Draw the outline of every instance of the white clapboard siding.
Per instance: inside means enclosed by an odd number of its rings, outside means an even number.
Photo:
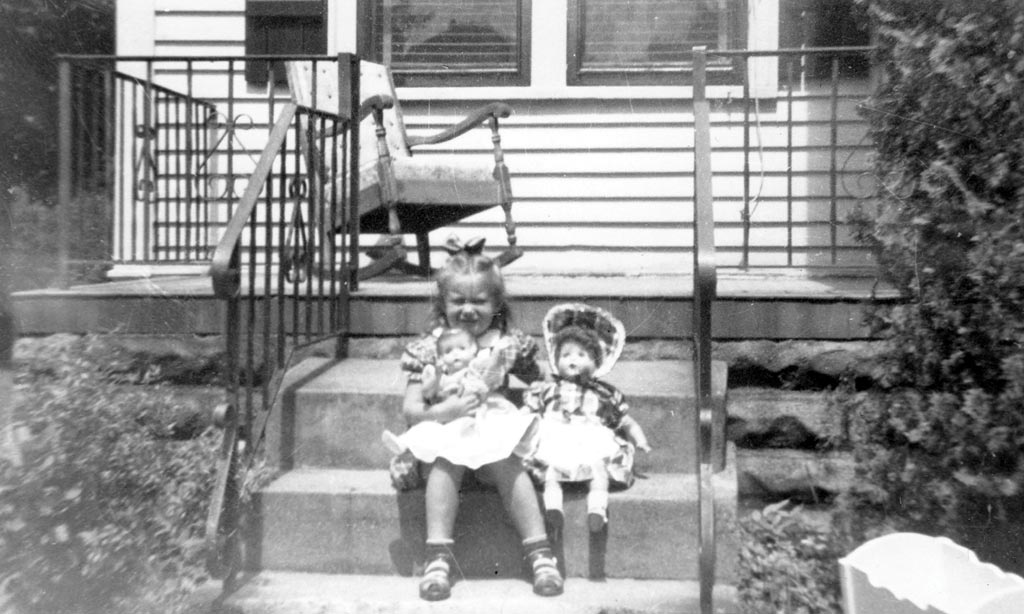
[[[502,144],[511,173],[518,241],[527,254],[513,266],[524,273],[599,272],[627,274],[687,271],[692,265],[694,133],[692,109],[689,100],[513,99],[514,116],[501,122]],[[718,263],[727,266],[741,265],[746,239],[750,266],[864,266],[871,263],[866,251],[854,242],[845,221],[874,186],[870,178],[870,148],[857,92],[867,91],[863,83],[843,83],[835,111],[838,121],[833,137],[828,85],[809,83],[799,91],[745,104],[736,100],[712,100],[712,157]],[[245,84],[243,62],[193,62],[190,77],[183,62],[157,63],[152,70],[159,84],[217,104],[217,139],[231,139],[235,150],[230,158],[223,147],[209,158],[211,191],[220,195],[232,180],[239,194],[264,145],[270,122],[267,87]],[[157,56],[203,55],[212,56],[240,55],[244,52],[245,0],[155,0],[154,47]],[[486,101],[401,101],[409,134],[430,135],[460,120],[467,111]],[[493,209],[431,234],[437,246],[451,233],[486,236],[489,245],[499,249],[505,242],[502,211]],[[444,164],[466,156],[491,157],[490,131],[482,127],[450,143],[416,152]],[[182,224],[192,220],[173,205],[185,187],[174,167],[165,169],[159,187],[168,221]],[[165,137],[156,156],[173,157],[185,148],[179,137]],[[231,199],[212,200],[210,218],[225,224]],[[159,242],[168,250],[174,231],[164,229]],[[273,92],[278,110],[288,94],[280,88]],[[751,226],[745,232],[743,218],[749,216]]]

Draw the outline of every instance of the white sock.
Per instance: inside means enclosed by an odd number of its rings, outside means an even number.
[[[599,514],[603,517],[607,518],[607,510],[609,498],[609,494],[607,490],[596,490],[592,489],[588,492],[587,499],[588,513],[595,513]]]
[[[553,510],[562,511],[563,507],[563,491],[560,483],[555,480],[550,480],[545,482],[543,494],[543,500],[546,510]]]

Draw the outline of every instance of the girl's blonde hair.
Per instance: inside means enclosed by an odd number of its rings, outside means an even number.
[[[452,254],[436,275],[437,291],[434,298],[433,315],[436,323],[447,326],[445,298],[453,280],[457,277],[468,275],[479,275],[483,280],[495,305],[494,321],[491,325],[497,327],[501,332],[506,332],[510,319],[510,313],[503,275],[497,263],[489,257],[480,253],[469,253],[462,251]]]

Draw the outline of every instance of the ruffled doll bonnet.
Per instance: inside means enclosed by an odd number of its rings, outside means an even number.
[[[625,344],[626,334],[622,322],[610,313],[602,308],[582,303],[564,303],[552,307],[546,314],[542,324],[544,341],[547,351],[549,365],[553,374],[557,371],[555,341],[559,332],[566,328],[573,326],[590,330],[595,333],[599,342],[602,354],[599,364],[593,375],[595,379],[608,373],[620,356]]]

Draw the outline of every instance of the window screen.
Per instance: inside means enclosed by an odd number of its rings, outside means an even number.
[[[397,85],[416,86],[443,85],[519,85],[528,83],[528,66],[529,0],[373,0],[373,42],[375,59],[389,65]]]
[[[569,0],[569,84],[650,84],[683,82],[683,73],[689,70],[691,49],[695,46],[705,46],[710,50],[737,49],[745,46],[745,36],[741,36],[745,13],[745,2],[741,0]],[[728,68],[723,63],[718,63],[717,69]]]

